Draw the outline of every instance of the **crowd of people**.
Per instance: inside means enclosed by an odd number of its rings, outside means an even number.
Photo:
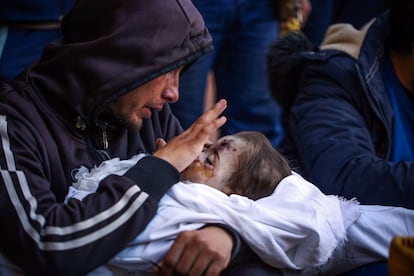
[[[357,23],[345,20],[329,27],[320,42],[314,42],[305,27],[320,10],[314,1],[292,0],[300,14],[303,31],[280,35],[276,1],[198,1],[89,0],[63,1],[54,7],[45,1],[32,4],[20,1],[0,3],[0,194],[1,210],[0,274],[49,275],[117,275],[141,270],[160,275],[259,275],[355,273],[386,275],[390,242],[397,236],[414,236],[414,109],[414,0],[378,1],[376,7]],[[217,101],[206,110],[203,103],[207,77],[212,71],[215,77]],[[361,1],[339,1],[342,6],[357,5]],[[210,141],[218,131],[225,137]]]

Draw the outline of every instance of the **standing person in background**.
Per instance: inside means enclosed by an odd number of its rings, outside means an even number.
[[[144,229],[155,214],[160,199],[169,188],[179,180],[179,172],[189,165],[201,152],[210,135],[225,123],[225,117],[219,117],[227,103],[222,99],[205,113],[187,130],[183,131],[178,121],[172,114],[168,104],[178,100],[179,74],[184,67],[211,50],[212,39],[201,16],[190,0],[105,0],[79,0],[62,20],[63,39],[46,48],[38,62],[14,79],[2,83],[0,89],[0,224],[0,252],[27,275],[84,275],[107,262]],[[243,253],[242,241],[234,230],[218,223],[197,230],[183,233],[178,237],[163,260],[160,270],[161,274],[218,275]],[[79,167],[93,168],[109,158],[127,159],[141,152],[149,153],[122,176],[110,175],[103,179],[97,192],[84,201],[65,204],[64,200]],[[157,150],[157,137],[167,141],[166,145]]]
[[[76,0],[61,0],[57,1],[39,0],[34,1],[30,0],[4,0],[0,2],[0,82],[12,79],[24,70],[26,66],[37,60],[40,56],[45,46],[52,41],[61,37],[62,33],[60,27],[60,23],[61,19],[73,5]]]
[[[217,98],[223,98],[227,100],[229,105],[224,114],[228,120],[225,126],[221,127],[221,135],[229,134],[244,130],[254,130],[265,134],[274,146],[278,146],[282,139],[284,134],[280,119],[282,110],[269,93],[268,82],[266,72],[266,62],[265,55],[270,44],[279,34],[279,27],[276,9],[278,1],[270,0],[242,0],[238,1],[228,0],[193,0],[194,4],[199,9],[213,38],[214,51],[201,58],[188,70],[180,78],[180,101],[172,105],[172,110],[184,127],[188,127],[204,110],[204,104],[207,76],[211,70],[214,74]]]
[[[303,31],[311,42],[316,46],[319,46],[322,41],[326,31],[330,25],[338,23],[350,23],[356,28],[360,28],[374,18],[386,10],[387,6],[386,4],[387,0],[366,0],[362,1],[358,0],[310,0],[312,6],[312,10],[305,25],[304,24]]]

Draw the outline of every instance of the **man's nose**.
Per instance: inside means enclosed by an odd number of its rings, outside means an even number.
[[[162,96],[167,102],[172,103],[178,101],[179,97],[179,73],[174,71],[167,73],[167,78],[166,80],[167,84],[162,94]]]
[[[173,103],[177,101],[178,101],[179,97],[178,87],[169,87],[163,90],[162,97],[165,101],[169,103]]]

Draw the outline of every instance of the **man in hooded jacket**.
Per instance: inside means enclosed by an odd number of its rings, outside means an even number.
[[[0,203],[1,238],[0,250],[4,256],[29,275],[83,275],[105,263],[141,232],[155,214],[159,200],[168,188],[179,180],[179,174],[201,151],[209,136],[225,123],[225,117],[219,117],[226,106],[226,101],[220,101],[184,132],[167,104],[178,100],[178,80],[181,69],[211,49],[211,38],[199,13],[189,0],[163,1],[126,0],[116,1],[80,0],[62,21],[63,39],[47,46],[40,60],[30,66],[16,79],[2,84],[0,108]],[[220,225],[212,225],[196,231],[184,233],[178,237],[161,265],[160,273],[203,274],[215,275],[224,270],[239,251],[241,242],[235,232]],[[65,205],[64,199],[80,167],[92,168],[108,158],[126,159],[140,152],[155,153],[142,159],[123,176],[110,175],[103,180],[98,191],[83,201],[71,200]],[[163,146],[162,140],[170,141]]]

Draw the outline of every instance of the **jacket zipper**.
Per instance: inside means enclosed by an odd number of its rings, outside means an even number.
[[[102,141],[103,149],[106,150],[108,149],[109,144],[108,142],[106,128],[107,130],[106,125],[102,130]]]

